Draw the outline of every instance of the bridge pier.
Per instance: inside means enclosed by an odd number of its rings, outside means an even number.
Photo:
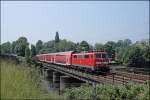
[[[70,87],[70,77],[68,76],[60,76],[60,93],[63,93],[63,91],[65,88]]]
[[[47,70],[47,76],[48,80],[51,80],[52,82],[53,78],[53,72],[55,71],[51,70]]]
[[[56,72],[53,72],[53,87],[55,88],[59,88],[59,87],[60,83],[59,85],[60,81],[60,73]]]

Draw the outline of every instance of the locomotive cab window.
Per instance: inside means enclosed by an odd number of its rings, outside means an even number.
[[[96,58],[106,58],[106,54],[96,54]]]

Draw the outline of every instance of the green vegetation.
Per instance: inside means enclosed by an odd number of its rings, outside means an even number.
[[[26,37],[20,37],[15,43],[15,49],[14,50],[16,51],[11,51],[17,54],[19,56],[23,56],[24,58],[25,54],[25,50],[28,46],[29,48],[29,44]]]
[[[25,57],[27,64],[30,60],[30,51],[29,47],[26,47],[25,50]]]
[[[150,84],[147,83],[143,84],[134,84],[130,83],[132,84],[122,85],[97,85],[94,87],[88,85],[84,85],[78,88],[66,89],[65,94],[64,92],[65,99],[70,100],[79,100],[83,99],[88,100],[148,100],[150,99],[149,92],[150,94],[149,87]]]
[[[36,44],[36,50],[37,54],[39,54],[43,47],[43,42],[40,40],[38,40]]]
[[[24,65],[17,65],[15,64],[11,61],[7,61],[1,60],[1,99],[61,99],[61,97],[53,93],[48,93],[44,90],[41,88],[40,77],[36,69],[32,67],[24,67]]]
[[[31,45],[31,57],[35,56],[36,54],[36,48],[32,43]]]

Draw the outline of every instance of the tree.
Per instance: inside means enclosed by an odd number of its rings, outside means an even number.
[[[107,52],[109,57],[115,59],[115,51],[116,43],[112,41],[108,41],[104,46],[104,50]]]
[[[1,53],[3,54],[7,53],[11,53],[11,43],[10,42],[6,42],[2,44],[1,47]]]
[[[30,60],[30,51],[29,47],[26,47],[25,50],[25,57],[27,64]]]
[[[124,42],[124,47],[126,47],[130,45],[131,43],[132,45],[132,41],[129,39],[125,39]]]
[[[36,49],[34,45],[32,43],[31,48],[31,57],[35,56],[36,54]]]
[[[37,54],[39,54],[41,49],[43,48],[43,42],[40,40],[38,40],[36,44],[36,50]]]
[[[149,67],[150,65],[150,46],[146,46],[146,47],[143,52],[143,56],[145,61],[144,60],[145,64],[145,67]]]
[[[117,47],[123,47],[124,45],[124,41],[122,40],[118,40],[118,42],[116,44]]]
[[[16,42],[14,40],[12,43],[11,51],[12,53],[16,53],[15,50]]]
[[[26,46],[27,48],[29,44],[26,37],[21,37],[16,41],[15,46],[15,52],[16,52],[18,56],[23,56],[24,57],[25,56],[25,52]]]
[[[57,44],[60,40],[59,37],[59,33],[57,31],[55,37],[55,41]]]
[[[125,51],[123,58],[124,58],[124,62],[127,66],[138,67],[139,67],[143,66],[144,62],[144,57],[142,56],[143,54],[143,52],[141,48],[137,46],[133,46],[129,48]]]
[[[80,48],[80,44],[77,42],[75,45],[75,51],[79,53],[81,51]]]
[[[80,44],[80,49],[83,51],[89,51],[89,46],[88,42],[84,41],[83,40]]]
[[[104,45],[99,43],[96,43],[94,47],[95,50],[104,50]]]

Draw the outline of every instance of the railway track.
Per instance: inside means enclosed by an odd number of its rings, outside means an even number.
[[[128,72],[116,71],[115,70],[116,75],[121,76],[122,76],[132,79],[140,80],[147,81],[145,80],[150,80],[150,75],[137,74]]]

